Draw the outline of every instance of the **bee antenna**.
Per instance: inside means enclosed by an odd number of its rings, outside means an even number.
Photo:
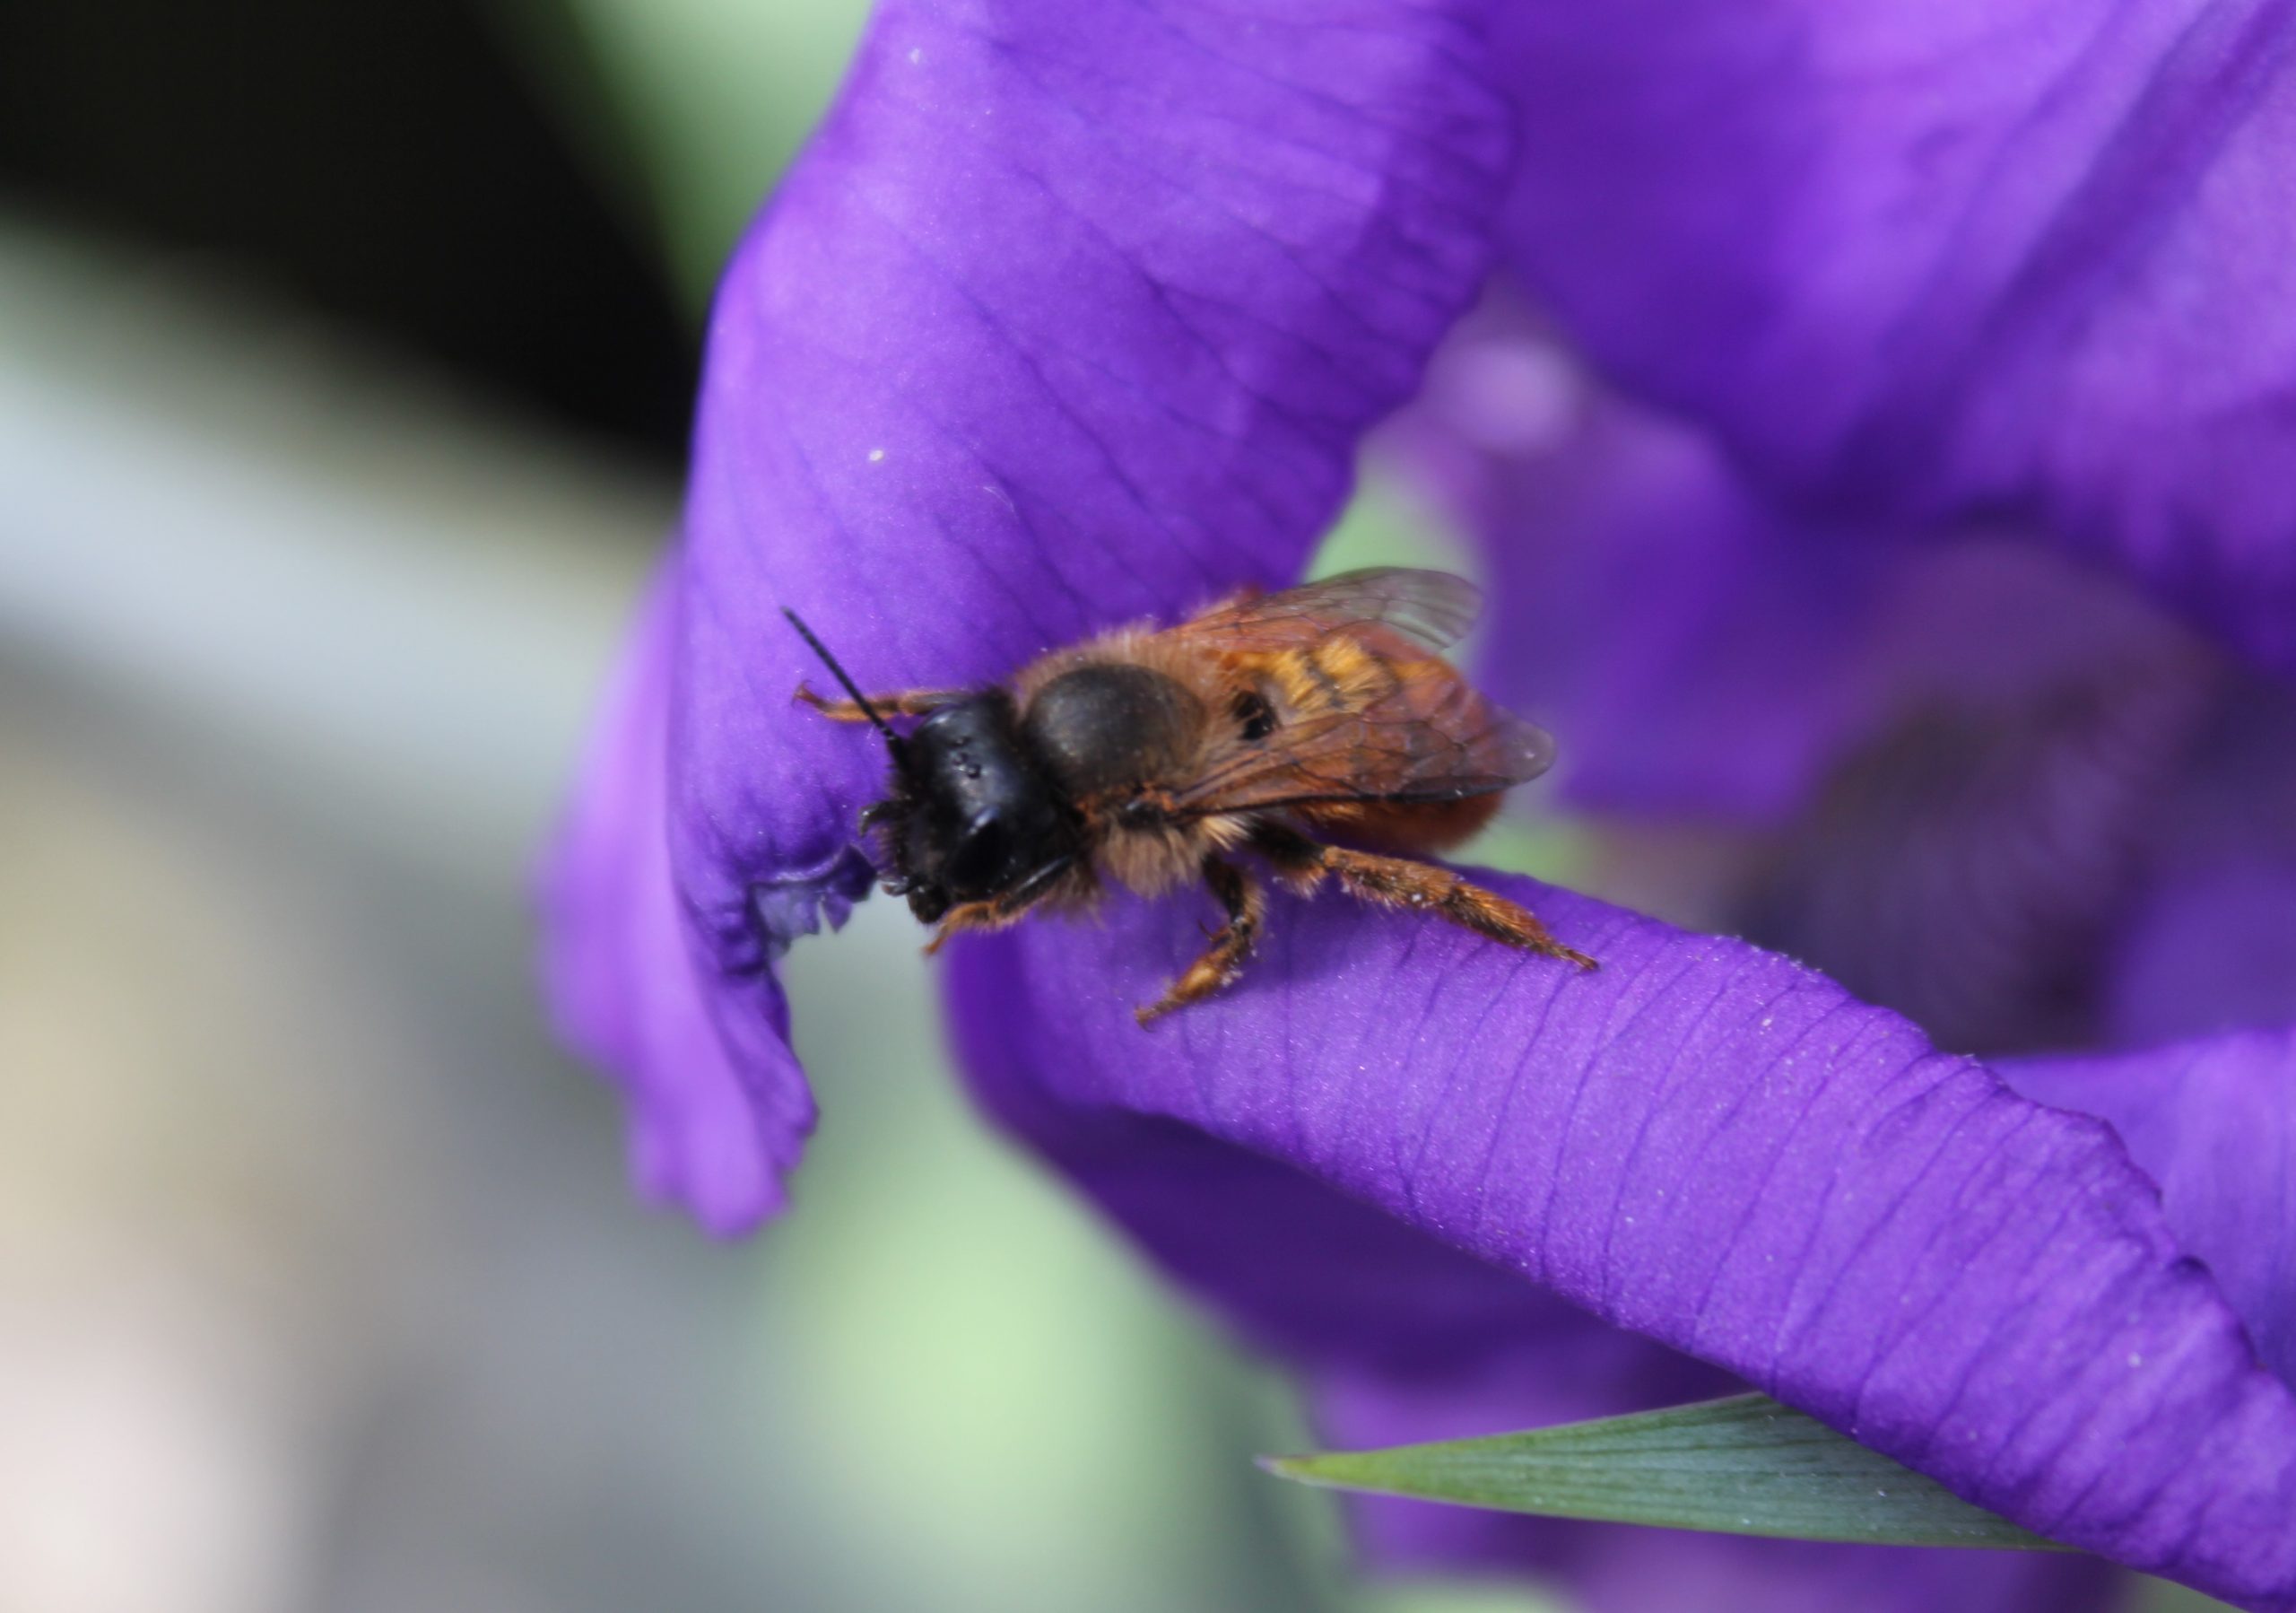
[[[883,737],[897,761],[905,756],[905,744],[822,642],[793,609],[784,607],[782,613],[799,634],[822,661],[863,713]]]

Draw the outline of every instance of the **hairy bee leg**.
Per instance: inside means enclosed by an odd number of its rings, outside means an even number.
[[[926,956],[935,954],[952,936],[968,931],[992,931],[1010,927],[1076,876],[1078,859],[1071,854],[1045,864],[1018,886],[991,899],[959,904],[944,916],[935,937],[922,949]]]
[[[994,900],[964,902],[952,908],[941,919],[935,934],[922,950],[926,956],[934,955],[955,935],[969,932],[989,932],[1009,927],[1022,918],[1025,910],[1018,907],[1008,907]]]
[[[1257,939],[1265,920],[1266,899],[1265,889],[1243,870],[1215,857],[1207,857],[1203,863],[1204,878],[1226,911],[1226,921],[1200,956],[1170,987],[1157,1003],[1136,1010],[1135,1018],[1144,1027],[1165,1015],[1213,994],[1236,978]]]
[[[961,697],[951,691],[917,690],[870,696],[870,702],[883,716],[923,716]],[[831,700],[817,693],[802,679],[792,698],[837,722],[866,723],[870,719],[858,702],[851,700]]]
[[[1290,889],[1302,895],[1311,894],[1328,874],[1324,857],[1327,848],[1292,830],[1274,824],[1262,824],[1253,832],[1249,844],[1265,857],[1279,878]]]
[[[1593,957],[1559,941],[1534,914],[1516,902],[1477,886],[1440,866],[1320,844],[1289,831],[1274,830],[1255,836],[1255,843],[1292,886],[1309,891],[1326,876],[1336,877],[1352,896],[1378,904],[1424,911],[1501,943],[1593,970],[1600,966]]]

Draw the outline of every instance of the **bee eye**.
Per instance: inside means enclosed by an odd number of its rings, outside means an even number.
[[[1242,738],[1248,742],[1254,742],[1265,737],[1276,726],[1274,711],[1265,700],[1256,692],[1247,691],[1238,694],[1231,703],[1231,714],[1239,723]]]

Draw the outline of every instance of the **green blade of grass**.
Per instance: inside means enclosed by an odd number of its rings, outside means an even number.
[[[1378,1450],[1262,1459],[1268,1471],[1310,1485],[1534,1514],[1719,1532],[1868,1544],[2052,1550],[2068,1549],[1963,1501],[1934,1481],[1764,1396],[1750,1394],[1682,1407],[1508,1434]]]

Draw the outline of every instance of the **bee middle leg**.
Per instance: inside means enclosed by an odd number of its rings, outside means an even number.
[[[1322,844],[1290,830],[1270,826],[1255,835],[1253,843],[1289,885],[1305,894],[1326,877],[1335,877],[1352,897],[1381,905],[1422,911],[1501,943],[1593,970],[1599,966],[1593,957],[1561,942],[1526,909],[1438,865]]]
[[[1201,956],[1169,988],[1158,1003],[1137,1009],[1135,1017],[1144,1028],[1165,1015],[1213,994],[1235,980],[1257,939],[1265,916],[1265,890],[1241,869],[1215,857],[1207,857],[1202,865],[1205,880],[1224,908],[1227,920]]]
[[[883,716],[924,716],[962,697],[955,692],[942,690],[912,690],[870,696],[870,703]],[[851,700],[831,700],[820,694],[801,680],[792,698],[835,721],[863,724],[870,720],[858,702]]]

